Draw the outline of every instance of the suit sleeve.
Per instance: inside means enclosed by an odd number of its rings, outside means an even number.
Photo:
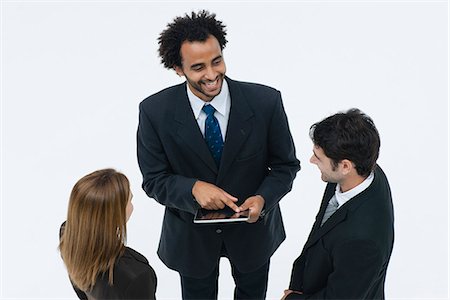
[[[171,167],[158,134],[153,125],[141,102],[139,109],[139,122],[137,134],[137,154],[139,166],[143,176],[143,182],[142,186],[147,195],[165,206],[180,209],[194,214],[199,206],[192,196],[192,188],[197,179],[189,178],[179,175],[173,174]]]
[[[147,270],[134,279],[127,289],[126,294],[126,299],[155,299],[156,290],[157,282],[156,275],[152,269],[147,269]]]
[[[366,240],[352,240],[343,243],[332,251],[333,267],[333,272],[329,274],[325,288],[311,294],[293,295],[286,299],[364,299],[369,289],[376,280],[383,267],[380,251],[374,242]],[[308,276],[307,272],[304,277]]]
[[[295,154],[295,149],[292,137],[290,132],[287,117],[282,103],[280,91],[276,95],[277,99],[269,125],[268,138],[269,172],[261,184],[256,193],[264,197],[265,201],[265,212],[269,211],[279,202],[281,198],[291,190],[293,181],[300,167],[300,163]]]

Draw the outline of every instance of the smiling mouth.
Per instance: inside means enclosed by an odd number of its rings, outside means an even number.
[[[203,81],[203,85],[206,87],[207,91],[211,92],[219,88],[220,87],[219,80],[220,78],[215,79],[217,80],[211,81],[207,81],[209,82]]]

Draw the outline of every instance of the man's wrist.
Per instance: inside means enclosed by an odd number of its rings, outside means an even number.
[[[255,195],[255,196],[261,199],[263,203],[263,206],[265,204],[265,200],[263,196],[259,194]]]
[[[200,180],[196,179],[193,184],[191,189],[191,193],[195,201],[195,198],[194,191],[197,184]]]
[[[259,194],[255,195],[255,196],[262,200],[262,206],[261,211],[259,217],[260,218],[264,218],[265,214],[266,216],[265,204],[265,200],[263,196]]]

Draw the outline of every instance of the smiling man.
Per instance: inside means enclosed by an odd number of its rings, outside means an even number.
[[[227,257],[230,261],[235,284],[234,299],[265,299],[270,258],[285,238],[285,234],[279,204],[282,197],[291,190],[292,184],[300,165],[295,155],[295,150],[279,91],[263,85],[236,81],[226,77],[226,67],[222,51],[227,43],[224,25],[206,10],[174,19],[159,36],[159,52],[163,65],[185,78],[186,82],[163,90],[147,98],[141,103],[137,139],[138,162],[143,176],[143,187],[147,194],[166,207],[158,253],[165,265],[180,273],[183,299],[217,299],[220,257]],[[197,209],[219,210],[225,207],[237,212],[249,210],[249,222],[226,224],[197,224],[192,221]]]
[[[294,263],[289,289],[285,291],[283,299],[384,299],[384,285],[394,239],[394,220],[391,193],[388,181],[383,171],[376,163],[379,154],[380,138],[372,119],[357,109],[352,109],[346,112],[333,115],[313,125],[310,132],[314,145],[310,162],[318,167],[321,173],[321,179],[328,183],[314,225],[301,254]]]

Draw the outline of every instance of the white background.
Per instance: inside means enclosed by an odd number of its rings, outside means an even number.
[[[158,299],[180,299],[179,275],[164,266],[156,255],[164,207],[145,195],[141,188],[141,175],[137,166],[135,134],[138,120],[138,103],[147,96],[182,81],[175,73],[164,69],[157,58],[157,36],[173,18],[191,10],[208,9],[227,25],[229,43],[224,51],[229,76],[234,79],[266,84],[281,90],[302,167],[291,192],[281,202],[288,237],[272,258],[267,299],[279,299],[288,284],[293,261],[299,255],[315,217],[324,187],[316,167],[308,163],[312,145],[307,133],[310,125],[337,111],[358,107],[373,118],[380,132],[382,143],[379,163],[384,169],[390,181],[394,197],[396,238],[386,284],[386,296],[390,299],[444,299],[448,297],[449,220],[448,197],[448,1],[375,1],[235,2],[45,1],[3,1],[1,15],[2,66],[1,75],[1,248],[0,299],[75,299],[65,269],[57,251],[59,225],[65,220],[69,193],[73,185],[81,176],[100,168],[115,167],[130,178],[134,195],[135,212],[128,225],[128,245],[146,255],[158,276]],[[220,299],[231,299],[233,287],[228,261],[222,259],[219,293]]]

